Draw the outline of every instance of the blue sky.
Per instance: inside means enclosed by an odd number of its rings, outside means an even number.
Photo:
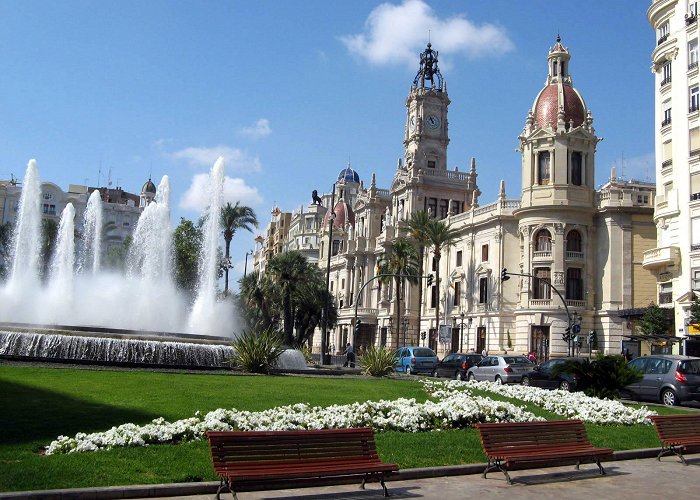
[[[500,180],[505,178],[508,197],[520,197],[520,155],[514,150],[528,110],[547,75],[546,56],[558,33],[570,51],[573,82],[592,111],[597,134],[605,139],[598,145],[596,183],[607,181],[613,163],[625,177],[653,181],[653,76],[650,69],[654,35],[645,18],[649,0],[595,0],[572,2],[492,0],[429,1],[413,0],[372,1],[362,0],[156,1],[2,0],[0,6],[0,178],[22,177],[29,158],[36,158],[42,178],[67,189],[68,184],[99,183],[105,185],[110,168],[112,184],[137,193],[151,171],[156,185],[163,174],[170,175],[174,226],[181,216],[196,219],[206,201],[201,191],[204,176],[220,154],[226,158],[227,198],[255,208],[263,230],[274,204],[287,212],[311,201],[310,191],[329,192],[338,173],[349,161],[367,183],[374,172],[381,187],[388,187],[403,149],[406,95],[418,68],[418,56],[430,34],[451,99],[448,167],[468,169],[471,156],[476,158],[481,205],[496,199]],[[232,251],[237,276],[242,273],[245,251],[253,248],[253,234],[235,236]]]

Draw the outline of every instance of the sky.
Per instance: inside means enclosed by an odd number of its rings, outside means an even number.
[[[482,206],[496,199],[502,178],[509,198],[519,198],[521,156],[516,150],[527,113],[547,77],[547,55],[558,34],[571,53],[571,77],[593,115],[596,134],[605,139],[597,145],[596,185],[606,182],[612,166],[626,179],[654,181],[653,80],[650,55],[656,38],[645,17],[650,0],[597,0],[558,2],[538,0],[393,0],[389,1],[289,0],[118,0],[0,0],[0,179],[22,178],[28,161],[36,158],[41,178],[67,190],[69,184],[108,185],[136,193],[150,176],[157,185],[164,174],[170,178],[173,227],[183,217],[196,220],[206,207],[207,174],[219,155],[226,159],[225,200],[254,208],[262,225],[255,233],[237,232],[232,243],[232,285],[244,273],[245,253],[254,248],[254,235],[264,234],[273,206],[289,212],[311,202],[311,191],[330,192],[340,170],[350,163],[367,186],[374,172],[379,187],[388,188],[403,150],[406,98],[428,39],[439,53],[439,65],[450,95],[448,169],[468,170],[471,157],[475,157]]]

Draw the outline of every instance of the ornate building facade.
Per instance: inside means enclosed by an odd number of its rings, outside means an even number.
[[[440,353],[475,350],[528,352],[535,349],[541,358],[567,354],[594,329],[600,351],[620,352],[627,322],[619,311],[648,304],[653,297],[655,277],[642,267],[642,254],[656,245],[652,217],[655,190],[653,184],[622,182],[612,173],[609,181],[597,191],[594,184],[596,137],[591,112],[573,85],[569,69],[570,54],[558,37],[547,58],[548,71],[545,86],[535,99],[518,140],[522,157],[520,197],[508,198],[503,180],[494,203],[480,204],[476,162],[473,158],[468,169],[448,169],[449,120],[447,86],[438,68],[438,54],[428,43],[406,101],[404,157],[398,161],[391,185],[386,190],[377,186],[374,173],[367,186],[350,166],[340,172],[336,184],[335,203],[329,193],[321,197],[321,205],[330,207],[318,232],[319,252],[318,265],[325,270],[330,261],[330,287],[339,308],[339,323],[329,334],[328,345],[342,346],[349,340],[359,347],[375,345],[393,348],[403,345],[428,345]],[[395,324],[397,301],[392,285],[376,279],[378,263],[400,237],[409,235],[407,220],[421,209],[458,231],[457,242],[442,252],[439,284],[426,289],[426,280],[406,288],[400,324]],[[436,273],[432,251],[428,247],[423,265],[426,273]],[[264,267],[264,245],[263,241],[255,259],[257,267]],[[580,336],[567,342],[562,337],[568,327]],[[503,282],[500,274],[505,267],[514,279]],[[354,336],[353,321],[356,313],[362,324]],[[313,340],[314,348],[321,348],[320,331]],[[419,286],[425,289],[419,304]],[[440,319],[435,319],[439,300]]]

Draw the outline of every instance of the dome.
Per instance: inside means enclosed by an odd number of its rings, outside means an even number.
[[[555,131],[557,128],[559,109],[563,109],[564,115],[564,121],[567,125],[573,121],[573,127],[577,127],[583,124],[585,116],[585,106],[582,99],[576,90],[569,85],[560,83],[553,83],[546,86],[540,93],[536,99],[533,108],[533,114],[538,127],[543,128],[551,126]]]
[[[144,184],[141,191],[143,193],[151,193],[155,194],[156,192],[156,187],[154,183],[152,182],[150,178],[149,179],[145,184],[144,182]]]
[[[340,171],[337,181],[341,181],[359,183],[360,179],[356,171],[349,166]]]
[[[347,223],[354,227],[355,225],[355,215],[349,204],[343,200],[337,202],[333,211],[335,215],[334,223],[333,224],[334,228],[344,228]],[[327,227],[330,214],[329,210],[324,217],[324,228]]]

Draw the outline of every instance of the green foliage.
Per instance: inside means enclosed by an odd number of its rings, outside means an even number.
[[[394,289],[394,295],[397,299],[396,316],[395,320],[397,325],[401,323],[401,303],[405,296],[405,289],[407,281],[412,284],[417,284],[420,279],[420,264],[418,260],[418,253],[414,245],[407,238],[399,238],[394,243],[390,249],[381,258],[379,265],[379,274],[391,274],[395,276],[382,278],[384,282],[391,282],[393,277]]]
[[[238,201],[233,207],[230,202],[221,208],[220,223],[223,228],[223,234],[225,242],[225,247],[224,264],[222,268],[225,275],[225,283],[224,294],[228,294],[229,284],[230,254],[230,247],[233,236],[238,229],[244,229],[252,232],[253,227],[258,227],[258,221],[255,213],[253,209],[249,207],[240,205]]]
[[[581,362],[572,361],[556,366],[553,370],[554,375],[564,372],[576,375],[577,379],[577,389],[582,391],[588,396],[613,399],[618,398],[621,389],[630,384],[641,380],[642,376],[638,371],[629,368],[624,357],[619,355],[600,355],[592,360],[585,359]]]
[[[174,231],[173,242],[175,257],[175,282],[178,287],[193,294],[194,294],[197,284],[198,271],[199,265],[199,256],[203,240],[202,223],[201,219],[196,226],[192,221],[181,217],[180,223]]]
[[[232,345],[235,351],[231,359],[234,365],[240,367],[244,371],[252,373],[269,373],[270,369],[275,363],[284,350],[280,334],[276,331],[270,328],[254,328],[254,329],[242,332],[233,342]]]
[[[700,324],[700,299],[694,292],[693,297],[693,301],[690,307],[690,323],[696,325]]]
[[[126,266],[126,262],[130,246],[133,240],[129,234],[124,240],[124,241],[116,245],[110,247],[105,253],[103,264],[105,268],[119,271],[123,271]]]
[[[370,346],[363,354],[360,362],[362,371],[365,375],[369,375],[379,377],[387,375],[393,372],[396,364],[396,359],[392,350]]]
[[[651,304],[637,324],[643,335],[663,335],[668,334],[672,324],[672,320],[665,309],[655,304]]]

